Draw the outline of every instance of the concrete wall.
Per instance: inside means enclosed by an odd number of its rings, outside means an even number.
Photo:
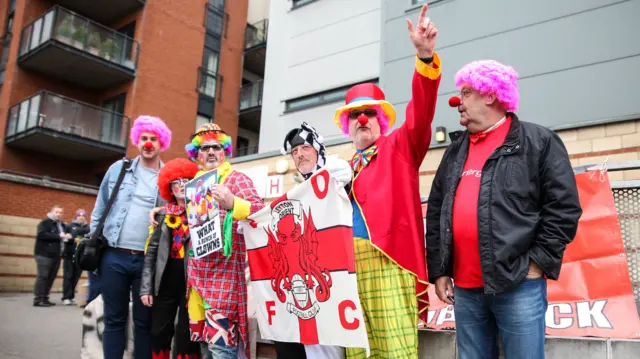
[[[440,31],[436,50],[441,55],[443,71],[434,126],[444,126],[449,130],[459,129],[457,112],[447,106],[447,99],[458,91],[454,85],[454,73],[468,62],[480,59],[493,59],[511,65],[519,72],[520,108],[517,112],[521,119],[556,128],[619,119],[640,118],[640,106],[635,89],[640,80],[640,42],[636,38],[640,28],[636,13],[640,13],[640,1],[590,0],[541,1],[475,0],[432,1],[428,14]],[[404,121],[404,111],[410,96],[410,83],[414,59],[414,50],[407,36],[405,17],[417,19],[419,7],[411,6],[411,0],[383,0],[383,17],[381,85],[400,115],[398,125]]]
[[[339,131],[332,121],[334,111],[340,104],[340,99],[336,103],[290,113],[284,113],[284,101],[291,99],[324,91],[359,82],[377,78],[380,70],[380,10],[381,0],[319,0],[292,10],[290,1],[271,1],[269,15],[270,23],[269,28],[260,137],[260,152],[280,149],[284,135],[303,120],[313,125],[328,139],[339,136]]]
[[[247,18],[247,23],[252,24],[269,17],[270,0],[249,0]]]

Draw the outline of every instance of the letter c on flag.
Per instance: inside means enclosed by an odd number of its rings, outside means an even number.
[[[360,321],[356,318],[351,322],[347,321],[345,313],[347,308],[354,310],[357,308],[354,302],[350,300],[345,300],[340,303],[338,307],[339,315],[340,322],[344,329],[349,330],[355,330],[359,328]]]
[[[268,318],[269,325],[272,325],[272,321],[273,315],[274,317],[276,313],[275,308],[275,301],[265,301]]]
[[[328,193],[329,185],[329,173],[326,169],[321,171],[318,175],[312,177],[311,182],[314,193],[317,198],[321,200],[325,198]],[[323,179],[323,185],[324,187],[321,191],[318,184],[318,180],[321,176]]]

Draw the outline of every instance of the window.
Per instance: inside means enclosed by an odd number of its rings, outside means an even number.
[[[215,8],[220,11],[224,11],[225,5],[225,4],[224,0],[209,0],[208,2],[210,6],[214,7]]]
[[[102,111],[101,137],[100,137],[101,141],[107,143],[119,146],[125,146],[126,144],[125,138],[123,135],[123,115],[125,107],[126,93],[123,93],[103,101],[102,108],[107,111]]]
[[[334,89],[314,94],[292,99],[285,102],[285,111],[290,112],[319,106],[344,100],[347,92],[351,87],[358,83]],[[370,82],[378,84],[378,79],[368,81],[364,82]]]
[[[224,14],[216,11],[212,11],[210,6],[207,11],[206,27],[207,31],[211,32],[217,36],[221,36],[223,27],[224,19]]]
[[[198,114],[196,117],[196,121],[195,130],[196,130],[205,124],[210,123],[211,123],[213,119],[209,117],[202,115]]]

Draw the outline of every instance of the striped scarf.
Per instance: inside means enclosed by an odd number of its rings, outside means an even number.
[[[371,160],[377,153],[377,145],[374,145],[364,150],[357,150],[353,157],[351,161],[351,165],[353,169],[354,173],[359,173]]]

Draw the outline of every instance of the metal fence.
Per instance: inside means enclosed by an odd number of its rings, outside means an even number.
[[[636,306],[640,314],[640,180],[632,180],[630,181],[611,181],[611,185],[619,222],[621,230],[622,238],[625,248],[629,273],[633,291],[636,301]],[[631,161],[616,163],[608,163],[606,166],[608,172],[640,170],[640,161]],[[574,168],[577,173],[600,169],[602,165],[591,165]]]

